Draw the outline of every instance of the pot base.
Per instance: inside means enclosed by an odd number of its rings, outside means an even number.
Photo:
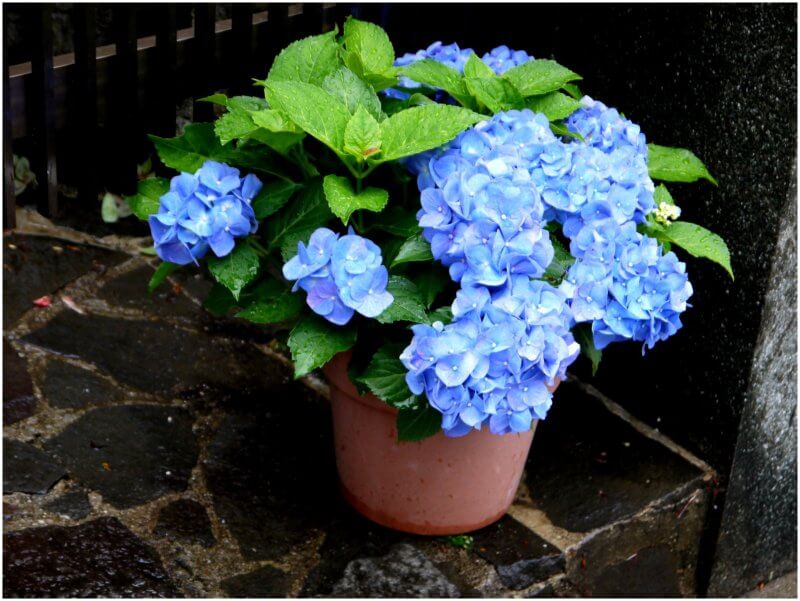
[[[496,515],[476,524],[454,525],[441,526],[427,522],[419,524],[403,521],[388,513],[369,507],[349,491],[340,480],[339,485],[340,492],[347,503],[359,513],[371,521],[388,528],[399,531],[418,535],[439,536],[465,534],[486,527],[502,518],[507,512],[508,508],[504,509]]]

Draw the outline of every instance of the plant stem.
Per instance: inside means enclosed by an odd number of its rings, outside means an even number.
[[[247,240],[250,245],[261,257],[265,257],[269,256],[269,251],[262,245],[258,241],[255,237],[252,236],[247,238]]]

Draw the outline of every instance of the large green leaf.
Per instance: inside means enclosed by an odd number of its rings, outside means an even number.
[[[693,182],[699,179],[705,179],[717,186],[716,181],[699,158],[690,151],[685,149],[662,146],[650,143],[648,147],[648,168],[650,177],[657,180],[677,182]]]
[[[430,149],[437,148],[450,141],[466,128],[486,118],[468,109],[449,105],[432,104],[412,108],[396,113],[381,123],[382,150],[378,162],[383,162],[417,154]]]
[[[322,142],[338,153],[343,153],[344,132],[351,115],[347,107],[340,99],[318,86],[296,81],[285,81],[267,83],[268,98],[272,106],[283,111],[295,123],[309,134]]]
[[[244,287],[250,283],[256,278],[259,268],[259,257],[255,250],[241,239],[228,256],[220,258],[214,257],[208,258],[208,268],[215,280],[227,288],[237,301]]]
[[[466,84],[469,91],[478,101],[489,109],[493,113],[502,111],[521,106],[523,99],[519,92],[511,82],[505,79],[493,75],[490,77],[470,77],[466,78]]]
[[[356,332],[354,328],[345,326],[336,326],[316,316],[308,316],[300,320],[290,333],[288,343],[295,365],[295,378],[299,378],[324,365],[338,353],[347,350],[352,347],[356,339]]]
[[[271,82],[287,81],[302,82],[320,85],[328,75],[337,69],[341,64],[339,56],[339,46],[336,41],[336,33],[332,31],[324,34],[309,37],[296,41],[285,48],[275,59],[269,73],[267,81]]]
[[[574,339],[579,343],[581,349],[581,353],[590,360],[592,367],[592,375],[596,375],[600,363],[602,358],[602,351],[596,348],[594,342],[591,324],[586,323],[582,324],[578,324],[573,330]]]
[[[720,265],[728,272],[733,280],[734,276],[731,265],[729,249],[723,239],[716,234],[699,225],[687,222],[677,221],[665,226],[653,223],[648,224],[647,233],[661,241],[670,242],[682,248],[695,257],[708,259]]]
[[[329,175],[324,178],[323,187],[328,204],[333,214],[340,218],[343,224],[347,224],[352,213],[357,210],[367,210],[378,213],[384,209],[388,201],[388,192],[380,188],[369,187],[359,192],[355,192],[348,178],[334,175]]]
[[[366,79],[378,89],[382,89],[384,84],[389,80],[388,86],[393,84],[393,65],[395,58],[394,49],[388,36],[383,29],[374,24],[349,17],[345,22],[343,38],[346,50],[344,59],[346,64],[358,75]]]
[[[215,121],[214,130],[221,143],[225,145],[233,140],[246,137],[256,131],[259,126],[255,124],[249,112],[241,110],[230,110]]]
[[[414,323],[430,323],[425,310],[425,300],[421,292],[413,282],[401,276],[390,276],[387,290],[394,298],[392,304],[375,318],[382,323],[393,323],[399,321],[406,321]]]
[[[549,121],[557,121],[566,118],[581,106],[580,101],[575,99],[560,92],[551,92],[551,93],[539,96],[530,97],[525,100],[526,107],[537,113],[542,113],[547,117]]]
[[[392,207],[387,210],[380,222],[373,225],[374,229],[381,230],[396,236],[407,238],[420,234],[421,228],[419,227],[417,218],[413,213],[398,207]]]
[[[433,260],[430,245],[423,237],[420,233],[406,240],[402,245],[391,263],[391,267],[410,262],[427,262]]]
[[[147,220],[150,215],[158,212],[160,204],[160,198],[169,191],[170,183],[166,178],[149,178],[138,182],[137,194],[125,198],[131,210],[140,220]]]
[[[582,79],[579,75],[551,60],[541,59],[527,62],[512,68],[504,73],[504,77],[513,83],[523,96],[539,95],[558,90],[570,82]]]
[[[381,347],[373,357],[363,374],[356,380],[366,386],[373,394],[393,407],[400,409],[409,407],[414,404],[414,396],[409,390],[405,380],[407,371],[398,357],[403,349],[403,345],[388,343]]]
[[[253,200],[252,204],[255,215],[259,221],[273,214],[282,208],[288,201],[294,193],[304,186],[290,181],[279,180],[270,182],[264,185],[257,196]]]
[[[471,78],[494,77],[496,76],[491,67],[490,67],[473,52],[469,57],[464,66],[464,77]]]
[[[401,73],[413,81],[434,88],[443,90],[466,107],[473,108],[473,102],[462,75],[454,69],[440,62],[430,59],[423,60],[414,62],[401,68]]]
[[[372,88],[346,67],[342,66],[326,77],[322,85],[325,90],[340,100],[347,108],[350,114],[354,114],[360,106],[376,119],[381,119],[382,110],[379,98]]]
[[[307,239],[313,231],[327,223],[332,218],[322,187],[321,181],[317,180],[308,184],[296,197],[295,201],[273,216],[267,223],[267,237],[270,249],[280,248],[285,259],[292,256],[296,253],[297,242],[302,239]]]
[[[661,184],[655,188],[654,193],[654,199],[656,207],[659,207],[663,203],[670,205],[674,205],[676,204],[671,194],[665,185]]]
[[[419,271],[414,277],[414,282],[419,290],[425,303],[425,307],[428,308],[432,305],[439,293],[441,293],[449,280],[449,276],[437,265],[432,263],[429,268]]]
[[[425,399],[421,399],[417,406],[406,409],[401,409],[398,413],[396,422],[399,441],[412,442],[419,441],[434,435],[438,433],[441,429],[442,414],[435,410]]]
[[[161,262],[153,274],[148,284],[148,292],[152,294],[167,278],[171,274],[178,270],[182,266],[169,262]]]
[[[278,323],[293,318],[299,314],[303,304],[302,296],[293,293],[285,284],[274,279],[270,279],[258,284],[253,292],[253,300],[240,312],[235,316],[260,324]]]
[[[226,315],[230,309],[236,305],[237,301],[226,287],[218,283],[214,283],[205,300],[203,306],[212,314],[218,316]]]
[[[551,283],[557,285],[562,281],[571,265],[575,262],[575,259],[559,240],[551,234],[550,238],[554,251],[554,255],[553,259],[545,272],[543,277]]]
[[[378,121],[365,109],[359,106],[349,121],[345,130],[344,137],[344,151],[362,160],[363,160],[380,152],[381,143],[380,134],[380,127]]]

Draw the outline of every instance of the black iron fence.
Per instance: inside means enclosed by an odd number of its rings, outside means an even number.
[[[59,185],[68,184],[84,202],[96,199],[103,188],[126,194],[135,191],[138,166],[151,152],[144,133],[175,136],[177,107],[186,99],[194,99],[190,118],[197,121],[211,120],[213,107],[196,99],[222,89],[238,93],[257,93],[249,78],[264,77],[274,55],[292,39],[325,31],[351,12],[360,12],[358,5],[269,3],[265,4],[238,4],[150,5],[128,4],[102,5],[4,4],[6,39],[4,46],[4,228],[14,227],[15,207],[13,153],[27,157],[39,185],[25,195],[33,197],[40,212],[53,217],[61,211]],[[19,28],[17,43],[9,39],[9,22]]]

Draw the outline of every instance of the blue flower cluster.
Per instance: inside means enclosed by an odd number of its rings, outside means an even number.
[[[207,160],[195,174],[184,173],[172,178],[169,191],[161,197],[159,211],[148,218],[157,253],[162,260],[181,265],[199,261],[210,248],[217,257],[223,257],[230,253],[235,245],[235,239],[256,232],[258,225],[251,203],[262,187],[260,180],[251,174],[241,178],[238,170],[222,163]]]
[[[450,276],[462,285],[452,306],[454,321],[450,325],[415,326],[413,341],[400,358],[408,370],[407,383],[414,394],[425,393],[431,405],[443,414],[442,427],[447,435],[460,436],[486,423],[494,434],[528,430],[532,420],[544,418],[551,403],[551,387],[578,355],[579,347],[569,331],[572,321],[566,294],[539,279],[555,254],[544,224],[545,207],[539,190],[546,178],[562,175],[560,164],[555,159],[562,144],[551,132],[547,119],[528,110],[501,113],[461,134],[445,148],[415,159],[407,166],[418,175],[422,207],[417,216],[434,257],[449,268]]]
[[[563,141],[552,134],[547,119],[528,110],[502,112],[464,132],[444,148],[414,157],[405,164],[417,177],[422,207],[417,216],[434,257],[449,268],[450,276],[462,285],[453,304],[453,324],[415,327],[413,341],[400,357],[409,372],[406,381],[414,394],[425,393],[431,405],[442,413],[445,434],[458,436],[487,422],[494,433],[526,430],[532,419],[543,419],[551,401],[548,389],[574,359],[579,349],[568,329],[577,322],[590,322],[597,348],[622,340],[638,340],[650,347],[676,332],[692,291],[684,266],[673,253],[664,253],[658,243],[636,231],[654,209],[653,184],[648,175],[646,140],[637,126],[588,96],[567,124],[586,140]],[[576,261],[558,289],[538,280],[552,259],[553,250],[545,222],[560,222]]]
[[[343,325],[349,322],[355,311],[367,317],[376,317],[394,301],[393,297],[386,289],[388,281],[388,271],[382,264],[381,249],[371,241],[355,234],[351,228],[348,234],[342,237],[327,228],[319,228],[311,235],[308,245],[298,242],[298,254],[283,265],[283,275],[289,280],[296,280],[293,291],[301,288],[307,292],[306,302],[313,311],[336,325]]]
[[[570,239],[570,252],[576,259],[560,288],[570,297],[575,322],[591,322],[595,346],[600,350],[612,342],[630,340],[643,342],[648,348],[674,334],[681,326],[680,315],[686,308],[693,290],[682,264],[672,252],[665,254],[656,241],[637,232],[636,225],[645,222],[647,215],[655,209],[653,197],[654,186],[648,175],[646,139],[638,127],[601,103],[586,97],[582,100],[583,106],[567,120],[568,127],[582,135],[587,143],[574,142],[567,145],[570,167],[562,176],[546,181],[542,200],[549,206],[545,214],[563,223],[563,233]]]
[[[501,113],[465,132],[444,149],[426,157],[428,161],[408,166],[418,172],[422,208],[417,215],[424,237],[430,242],[433,256],[449,268],[452,279],[466,287],[476,285],[497,287],[503,285],[513,275],[541,276],[553,258],[553,248],[543,224],[544,208],[536,181],[551,169],[544,150],[559,143],[551,131],[545,117],[526,110]]]
[[[438,41],[425,48],[414,53],[408,53],[396,59],[394,63],[396,67],[402,67],[421,60],[430,59],[446,65],[462,73],[470,55],[475,52],[471,49],[461,49],[456,43],[445,45]],[[498,76],[513,67],[534,59],[524,51],[513,51],[503,44],[483,55],[482,59]],[[409,93],[391,87],[383,92],[388,96],[393,98],[404,99],[409,97]],[[406,77],[401,77],[399,81],[400,87],[407,89],[421,88],[421,84]]]
[[[453,304],[454,321],[449,324],[417,325],[412,327],[414,338],[399,358],[408,370],[406,381],[413,394],[425,394],[430,404],[442,414],[442,428],[447,436],[461,436],[486,424],[495,435],[529,430],[533,419],[544,419],[551,405],[552,388],[580,351],[570,332],[571,318],[565,295],[547,283],[524,276],[513,276],[505,285],[493,289],[483,286],[461,288]]]

